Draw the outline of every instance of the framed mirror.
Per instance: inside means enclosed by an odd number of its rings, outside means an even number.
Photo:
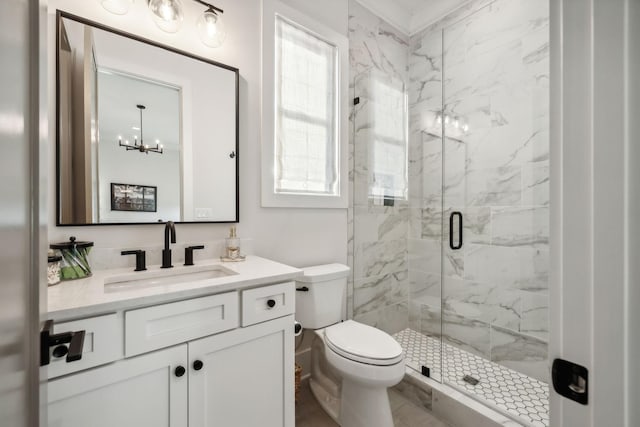
[[[57,225],[141,224],[173,221],[178,223],[201,222],[239,222],[238,152],[239,108],[239,72],[236,68],[199,57],[59,11],[57,15],[56,65],[57,129],[56,147],[57,161]]]

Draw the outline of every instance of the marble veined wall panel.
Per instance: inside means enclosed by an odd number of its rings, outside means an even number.
[[[349,294],[350,316],[361,322],[375,326],[389,332],[396,332],[407,327],[409,319],[408,299],[410,290],[409,275],[409,204],[405,197],[394,200],[393,206],[385,206],[382,198],[373,198],[371,189],[375,186],[375,164],[384,163],[384,156],[393,155],[406,157],[407,148],[401,145],[406,139],[407,114],[396,114],[405,105],[408,85],[409,37],[398,30],[354,0],[349,0],[349,24],[350,96],[360,100],[352,109],[350,119],[352,130],[350,137],[350,177],[351,188],[349,213],[349,262],[353,271]],[[402,171],[396,170],[391,178],[396,188],[409,187]]]

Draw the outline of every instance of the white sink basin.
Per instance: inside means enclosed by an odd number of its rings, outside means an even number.
[[[161,269],[156,267],[152,270],[137,272],[106,277],[104,281],[105,291],[110,292],[114,292],[137,289],[159,286],[181,284],[226,277],[238,274],[238,273],[223,266],[219,265],[176,267],[169,269]]]

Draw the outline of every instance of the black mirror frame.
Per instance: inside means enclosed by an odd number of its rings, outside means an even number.
[[[225,221],[195,221],[181,222],[175,221],[176,224],[239,223],[239,183],[239,69],[225,64],[202,57],[168,46],[164,45],[136,35],[115,29],[61,10],[56,10],[55,65],[56,105],[55,125],[56,131],[56,226],[93,226],[116,225],[155,225],[159,222],[131,222],[76,224],[61,224],[60,163],[60,131],[59,127],[60,119],[60,84],[58,76],[60,61],[59,54],[61,23],[63,18],[69,19],[99,29],[181,55],[222,68],[226,69],[235,73],[235,95],[236,101],[235,105],[236,123],[235,165],[236,169],[236,213],[235,220]]]

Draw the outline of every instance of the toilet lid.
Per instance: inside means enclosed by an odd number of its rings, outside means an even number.
[[[350,320],[347,321],[331,326],[325,329],[325,337],[327,345],[334,351],[342,356],[351,360],[374,365],[391,365],[400,362],[403,358],[402,349],[398,342],[392,337],[386,333],[376,328]]]

